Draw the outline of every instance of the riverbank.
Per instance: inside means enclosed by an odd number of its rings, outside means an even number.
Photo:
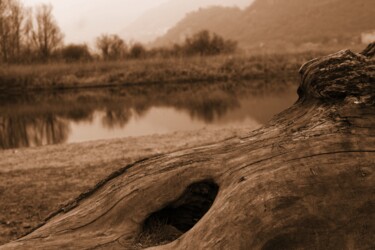
[[[51,213],[55,211],[69,200],[74,198],[91,187],[114,171],[137,160],[154,155],[215,142],[244,134],[251,129],[245,126],[213,130],[203,129],[196,131],[178,132],[171,134],[137,137],[72,144],[53,145],[49,146],[0,151],[0,245],[21,236],[36,226]]]
[[[24,92],[25,90],[78,88],[131,85],[136,84],[203,82],[238,80],[271,79],[275,78],[282,79],[298,78],[298,70],[302,63],[321,55],[317,52],[302,52],[290,54],[261,54],[248,56],[236,55],[226,55],[206,57],[162,58],[156,58],[121,61],[101,61],[82,63],[59,63],[28,65],[2,65],[0,69],[0,91],[15,91]]]

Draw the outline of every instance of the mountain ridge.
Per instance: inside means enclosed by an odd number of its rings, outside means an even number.
[[[128,40],[136,40],[145,43],[151,42],[159,36],[163,35],[187,14],[193,11],[199,10],[199,8],[204,8],[210,6],[226,6],[244,8],[250,5],[253,0],[196,0],[182,1],[170,0],[146,12],[136,20],[126,27],[120,32],[120,35]]]
[[[375,1],[371,0],[305,0],[302,5],[300,0],[255,0],[254,3],[244,10],[233,11],[233,9],[225,7],[212,7],[193,12],[189,14],[172,28],[163,36],[158,38],[153,44],[155,46],[165,46],[173,43],[180,42],[182,38],[203,29],[207,29],[224,37],[238,41],[241,46],[248,47],[259,47],[280,45],[289,45],[298,46],[309,43],[318,43],[322,44],[333,43],[339,43],[348,44],[358,42],[362,33],[375,31],[375,22],[372,21],[375,14]],[[225,25],[219,20],[225,20]],[[200,26],[195,24],[200,22]]]

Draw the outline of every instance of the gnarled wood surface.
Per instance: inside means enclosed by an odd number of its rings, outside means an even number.
[[[373,44],[360,55],[347,50],[308,62],[301,69],[302,80],[299,90],[300,97],[296,104],[273,119],[268,125],[241,138],[232,138],[216,144],[160,155],[137,162],[113,174],[93,189],[51,216],[46,223],[21,239],[3,246],[0,249],[124,249],[141,248],[153,245],[155,249],[375,249],[375,225],[375,70]],[[146,241],[154,236],[165,238],[158,241]]]

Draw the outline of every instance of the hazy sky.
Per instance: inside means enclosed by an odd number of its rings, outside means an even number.
[[[137,17],[145,11],[159,5],[168,0],[84,0],[20,0],[27,6],[33,6],[42,3],[52,3],[54,10],[54,15],[58,23],[65,35],[65,42],[85,42],[92,43],[96,37],[103,33],[117,33],[121,30]]]

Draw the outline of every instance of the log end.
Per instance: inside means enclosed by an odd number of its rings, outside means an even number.
[[[300,68],[300,72],[302,80],[298,91],[299,99],[303,101],[314,99],[328,101],[342,101],[348,98],[358,100],[353,103],[359,103],[375,105],[375,66],[374,61],[375,42],[369,45],[362,53],[355,53],[347,49],[321,58],[314,59],[306,63]]]

